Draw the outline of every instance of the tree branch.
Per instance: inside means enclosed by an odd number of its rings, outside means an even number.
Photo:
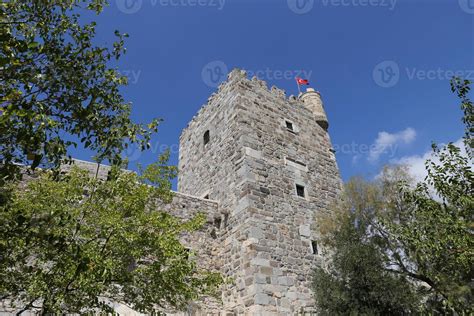
[[[22,309],[18,312],[17,311],[16,316],[18,316],[22,314],[24,312],[28,310],[32,307],[33,307],[33,303],[39,298],[35,298]]]

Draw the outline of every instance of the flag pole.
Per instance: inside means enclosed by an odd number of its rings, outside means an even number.
[[[298,96],[299,97],[301,93],[301,88],[297,78],[295,78],[295,80],[297,84],[299,93]]]

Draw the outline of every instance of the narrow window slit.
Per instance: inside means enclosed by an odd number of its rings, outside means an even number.
[[[204,133],[203,140],[204,145],[208,144],[210,141],[210,131],[208,130]]]
[[[221,227],[221,222],[222,222],[221,218],[215,218],[214,221],[214,226],[218,229],[222,228]]]
[[[305,198],[306,196],[305,191],[305,187],[301,185],[297,184],[296,185],[296,190],[297,196]]]
[[[317,241],[312,240],[311,242],[312,252],[312,253],[316,255],[319,254]]]

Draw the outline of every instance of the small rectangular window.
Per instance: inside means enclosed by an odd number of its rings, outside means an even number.
[[[221,218],[215,218],[214,221],[214,226],[218,229],[222,228],[221,227],[221,225],[222,221]]]
[[[305,192],[305,187],[301,185],[296,184],[296,190],[297,196],[305,198],[306,197]]]
[[[317,241],[313,241],[315,240],[311,241],[312,253],[316,255],[318,254],[318,246]]]
[[[208,144],[210,140],[210,133],[208,129],[204,134],[203,139],[203,141],[204,145]]]
[[[286,121],[285,122],[286,126],[288,130],[294,131],[294,127],[292,122]]]

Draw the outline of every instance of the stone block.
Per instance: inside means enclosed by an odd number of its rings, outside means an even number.
[[[261,266],[260,271],[263,275],[269,276],[273,275],[273,269],[270,267],[262,267]]]
[[[255,275],[255,282],[258,284],[267,284],[267,276],[259,273]]]
[[[281,285],[289,286],[293,286],[294,284],[294,279],[292,277],[284,276],[283,277],[279,277],[278,282]]]
[[[280,306],[284,308],[288,308],[289,309],[291,305],[290,304],[290,300],[287,298],[281,298],[280,302]]]
[[[244,147],[245,153],[246,155],[256,159],[261,159],[262,157],[262,152],[257,150],[255,150],[249,147]]]
[[[267,294],[261,293],[259,293],[254,296],[255,304],[260,305],[268,305],[270,302],[270,298]]]
[[[251,260],[251,264],[254,265],[259,266],[263,266],[270,267],[270,260],[261,258],[255,258]]]
[[[253,238],[257,240],[264,238],[264,233],[262,229],[258,227],[251,227],[248,234],[249,238]]]
[[[305,225],[300,225],[299,230],[300,235],[309,238],[311,235],[310,225],[308,224],[303,224]]]

